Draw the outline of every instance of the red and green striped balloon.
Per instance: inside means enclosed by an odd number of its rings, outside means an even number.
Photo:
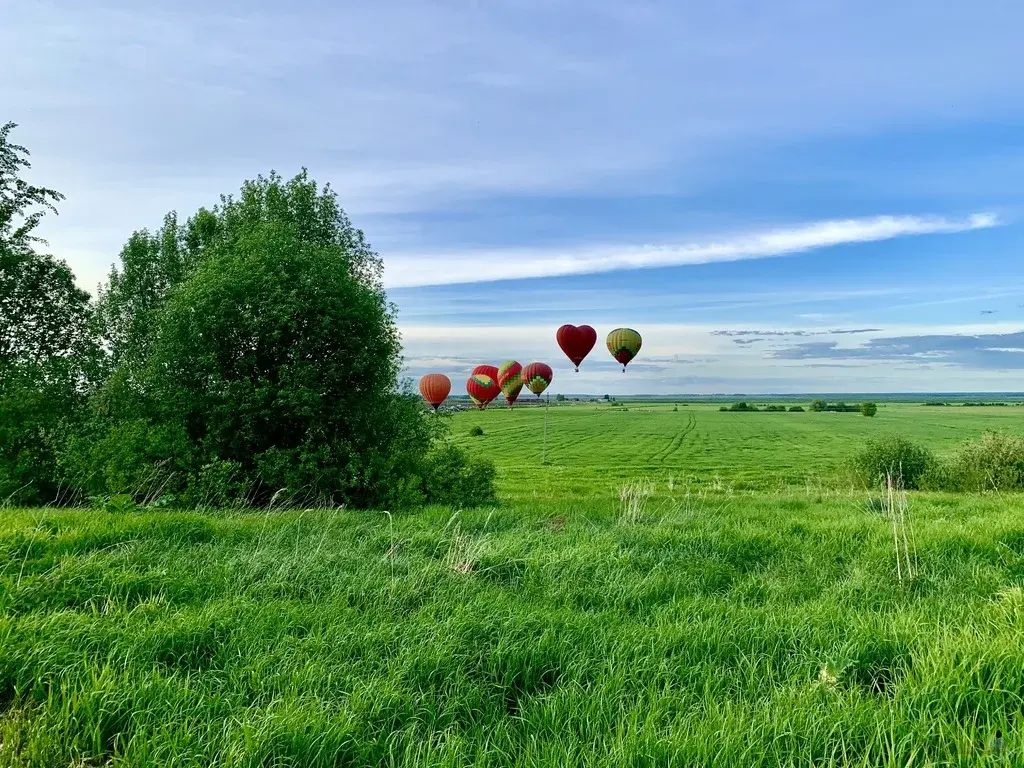
[[[492,401],[501,391],[496,382],[492,377],[484,374],[474,374],[467,380],[466,389],[473,403],[482,410]]]
[[[493,365],[483,364],[475,367],[472,372],[471,376],[481,375],[480,374],[488,376],[496,382],[498,381],[499,371],[497,367]]]

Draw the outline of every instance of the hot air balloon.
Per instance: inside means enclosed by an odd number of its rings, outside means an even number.
[[[498,382],[498,366],[477,366],[469,376],[488,376]]]
[[[432,373],[424,376],[420,379],[419,386],[420,392],[425,401],[436,411],[448,396],[451,390],[451,381],[447,376],[437,373]]]
[[[637,331],[627,328],[619,328],[612,331],[607,338],[607,347],[612,356],[623,365],[623,372],[625,372],[627,364],[639,353],[642,343],[642,338]]]
[[[467,380],[466,387],[468,394],[475,405],[482,410],[500,393],[500,389],[495,379],[485,374],[474,374]]]
[[[497,367],[492,365],[479,365],[471,372],[471,376],[482,375],[488,376],[497,382],[499,377],[499,371]]]
[[[579,366],[593,348],[597,340],[597,333],[590,325],[583,325],[578,327],[568,324],[560,326],[556,333],[556,339],[560,348],[573,363],[577,372],[579,371]]]
[[[550,366],[539,362],[534,362],[524,367],[522,371],[522,380],[525,386],[539,398],[540,396],[550,384],[553,378],[553,372]]]
[[[505,361],[499,368],[497,380],[500,388],[510,408],[513,406],[521,391],[523,386],[522,372],[523,368],[519,363],[513,360]]]

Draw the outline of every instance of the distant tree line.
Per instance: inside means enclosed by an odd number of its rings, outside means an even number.
[[[1002,402],[985,402],[981,401],[975,402],[967,401],[960,403],[950,403],[942,401],[927,401],[922,405],[933,407],[955,406],[966,407],[988,407],[1018,405],[1023,404],[1019,402],[1012,403]]]
[[[57,191],[25,182],[29,150],[10,141],[13,122],[0,128],[0,505],[78,504],[92,498],[127,498],[133,503],[200,505],[273,505],[289,503],[395,508],[430,502],[468,504],[493,499],[494,465],[473,459],[449,442],[447,417],[427,414],[408,383],[400,381],[401,352],[394,311],[381,286],[382,261],[341,209],[334,193],[302,172],[287,182],[275,173],[243,183],[238,196],[222,196],[218,204],[184,219],[170,212],[158,229],[134,231],[95,298],[78,288],[66,262],[44,252],[35,228],[63,197]]]
[[[839,412],[860,413],[865,416],[872,417],[877,413],[877,405],[872,402],[866,402],[854,405],[847,404],[843,402],[839,402],[831,404],[823,400],[819,399],[812,402],[809,409],[814,412]]]
[[[848,405],[842,402],[830,404],[823,400],[815,400],[810,405],[810,410],[814,412],[845,412],[860,413],[865,416],[872,417],[877,413],[877,405],[872,402],[867,402],[856,405]],[[760,407],[744,402],[739,402],[728,406],[721,406],[718,411],[725,412],[787,412],[804,412],[804,408],[798,405],[787,407],[780,404],[767,404]]]
[[[766,404],[761,407],[743,402],[739,402],[728,406],[721,406],[718,411],[727,412],[787,412],[802,412],[805,410],[800,406],[790,406],[787,410],[786,406],[778,404]]]

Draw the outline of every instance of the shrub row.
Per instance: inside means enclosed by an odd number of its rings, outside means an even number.
[[[936,407],[950,406],[971,407],[995,407],[1000,406],[1005,407],[1011,405],[1021,405],[1020,402],[1011,403],[1003,402],[986,402],[982,401],[974,402],[968,401],[960,403],[948,403],[944,401],[927,401],[922,405]]]
[[[810,410],[817,412],[858,412],[868,417],[875,416],[878,406],[874,403],[868,402],[857,405],[847,405],[843,403],[829,404],[824,401],[818,400],[811,403]],[[804,412],[804,407],[796,405],[791,406],[787,409],[785,405],[775,404],[769,404],[761,408],[744,402],[739,402],[729,406],[720,406],[718,411],[725,412],[787,412]]]
[[[852,474],[860,484],[870,487],[884,487],[888,481],[901,488],[913,489],[972,492],[1024,490],[1024,437],[987,431],[981,438],[965,443],[949,459],[940,459],[929,449],[900,436],[890,436],[867,443],[851,462]]]

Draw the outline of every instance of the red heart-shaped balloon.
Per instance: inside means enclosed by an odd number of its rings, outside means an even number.
[[[570,324],[565,324],[560,327],[556,333],[556,340],[561,349],[574,364],[578,372],[579,366],[593,348],[597,340],[597,334],[594,328],[584,325],[577,327]]]

